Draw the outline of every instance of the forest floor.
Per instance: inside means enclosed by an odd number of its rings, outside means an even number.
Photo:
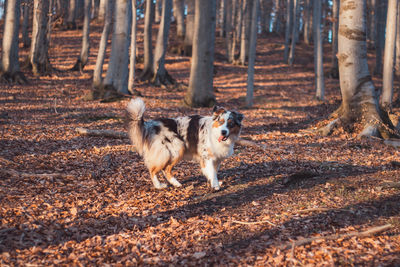
[[[217,102],[226,108],[240,110],[245,116],[242,138],[266,145],[266,150],[237,146],[233,156],[223,162],[218,176],[223,183],[221,191],[213,192],[200,172],[198,165],[192,162],[181,162],[175,168],[176,177],[184,186],[180,188],[154,189],[142,160],[125,139],[83,136],[74,131],[78,127],[93,129],[124,131],[125,108],[129,99],[108,103],[84,100],[82,96],[91,90],[91,79],[101,27],[93,26],[90,63],[83,73],[67,71],[75,62],[80,50],[81,31],[54,31],[50,53],[52,66],[57,69],[49,76],[35,77],[28,71],[24,71],[31,83],[27,85],[0,84],[0,265],[42,266],[47,265],[183,265],[194,266],[217,265],[251,265],[266,266],[308,265],[375,266],[400,265],[400,191],[389,182],[400,182],[400,150],[373,139],[358,140],[355,133],[347,133],[339,130],[326,138],[313,131],[328,122],[328,116],[341,104],[338,80],[326,77],[326,102],[314,99],[313,49],[303,44],[297,46],[295,64],[290,67],[282,62],[283,52],[283,39],[270,35],[258,38],[255,83],[255,106],[248,110],[245,106],[247,68],[226,63],[223,59],[223,39],[217,38],[215,86]],[[193,114],[210,115],[210,108],[189,109],[181,104],[186,89],[157,88],[145,83],[139,83],[136,88],[142,93],[147,106],[146,119],[162,116],[172,117]],[[166,65],[168,71],[179,83],[188,84],[191,58],[168,54]],[[375,234],[359,234],[364,231],[389,224],[387,228]],[[326,47],[325,72],[329,71],[330,49]],[[381,78],[373,77],[376,87],[381,88]],[[21,54],[25,56],[29,50],[21,48]],[[393,111],[400,116],[398,105]],[[396,80],[396,92],[400,84]]]

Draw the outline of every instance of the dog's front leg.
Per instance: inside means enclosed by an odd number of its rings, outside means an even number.
[[[205,176],[210,183],[211,187],[215,190],[219,190],[220,188],[219,181],[218,183],[217,173],[219,166],[219,162],[216,161],[211,159],[209,159],[205,161],[202,167],[202,171]]]

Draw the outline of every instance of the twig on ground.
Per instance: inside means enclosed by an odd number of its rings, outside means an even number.
[[[234,223],[246,225],[252,225],[261,224],[265,224],[265,223],[269,224],[273,226],[277,226],[277,225],[267,220],[260,221],[248,222],[233,220],[230,222]]]
[[[334,211],[346,211],[351,212],[351,210],[345,209],[340,209],[342,208],[336,209],[320,207],[315,207],[317,208],[310,208],[296,211],[296,213],[300,213],[317,212]]]
[[[24,178],[29,177],[33,177],[49,179],[50,178],[61,177],[65,178],[70,177],[72,176],[70,175],[59,173],[41,173],[39,174],[35,173],[31,173],[21,172],[14,170],[10,170],[2,169],[0,172],[15,177],[20,177]]]
[[[285,250],[291,248],[295,246],[301,246],[306,245],[314,241],[319,240],[334,240],[347,238],[356,237],[364,237],[368,236],[389,230],[390,229],[394,227],[390,224],[386,224],[386,225],[374,227],[368,229],[362,232],[352,232],[344,234],[338,235],[340,234],[334,234],[326,236],[322,236],[309,238],[305,238],[298,240],[293,243],[294,242],[289,242],[286,244],[280,246],[280,250]]]

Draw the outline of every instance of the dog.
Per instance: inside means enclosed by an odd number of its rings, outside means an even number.
[[[128,132],[130,139],[136,150],[143,158],[146,165],[149,171],[152,182],[155,188],[160,189],[167,187],[167,184],[161,183],[157,177],[158,173],[162,172],[169,183],[176,187],[180,187],[181,183],[172,175],[172,168],[182,159],[197,161],[200,165],[202,172],[206,177],[213,190],[220,190],[220,184],[217,177],[217,173],[221,162],[226,158],[232,155],[235,142],[239,139],[244,115],[235,111],[230,111],[218,106],[214,107],[212,116],[202,116],[198,115],[177,117],[178,118],[163,118],[146,121],[143,118],[145,110],[145,104],[141,98],[131,99],[127,106],[129,126]]]

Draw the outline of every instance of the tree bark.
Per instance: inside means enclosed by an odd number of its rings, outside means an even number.
[[[338,0],[333,0],[332,13],[333,20],[332,25],[332,47],[331,62],[332,66],[330,72],[331,77],[337,79],[339,78],[338,62],[337,55],[336,57],[338,50],[338,29],[340,1]]]
[[[290,38],[290,34],[292,29],[293,23],[293,1],[295,0],[287,0],[286,19],[285,37],[284,56],[284,61],[285,63],[288,62],[289,50]]]
[[[382,75],[383,66],[382,61],[382,56],[385,43],[385,36],[386,20],[387,2],[386,0],[382,1],[377,0],[376,3],[376,9],[377,15],[376,19],[377,27],[376,39],[377,39],[375,44],[376,50],[376,63],[375,67],[374,74],[380,76]]]
[[[103,64],[104,62],[107,45],[108,37],[111,29],[113,12],[114,10],[114,1],[112,0],[106,0],[104,6],[106,14],[105,12],[104,24],[102,33],[97,56],[96,63],[93,75],[93,86],[97,88],[101,86],[102,84],[102,80]]]
[[[34,12],[33,25],[31,46],[29,58],[32,69],[34,75],[46,74],[52,71],[49,59],[48,52],[49,45],[48,34],[48,20],[49,0],[34,0]]]
[[[131,4],[132,4],[131,0],[116,0],[115,4],[114,25],[112,39],[110,60],[104,84],[107,91],[111,91],[111,97],[108,92],[102,97],[105,98],[114,97],[113,93],[122,94],[124,95],[129,94],[128,85],[128,79],[129,51],[130,41],[131,25],[132,13]]]
[[[29,2],[28,0],[24,0],[22,3],[23,16],[22,25],[22,30],[21,28],[22,36],[22,40],[24,48],[28,48],[30,46],[29,31],[29,26],[30,8]]]
[[[254,70],[256,54],[257,36],[258,16],[259,2],[258,0],[254,0],[252,13],[251,28],[251,32],[249,50],[249,58],[247,78],[247,85],[246,102],[246,106],[250,108],[251,107],[253,106],[253,102],[254,82]]]
[[[155,12],[154,23],[158,24],[159,22],[160,24],[161,19],[162,3],[163,0],[156,0],[155,5]]]
[[[66,21],[66,25],[65,25],[67,29],[76,29],[76,16],[77,12],[76,8],[77,4],[76,1],[78,0],[69,0],[68,12]]]
[[[213,72],[214,52],[216,4],[215,0],[206,1],[196,0],[195,5],[195,26],[193,42],[193,51],[189,84],[188,90],[185,96],[185,103],[190,106],[194,107],[207,106],[209,107],[215,105],[215,97],[213,91]]]
[[[396,48],[395,57],[396,55],[395,64],[395,72],[396,76],[400,77],[400,4],[398,4],[398,10],[397,21],[397,25],[396,30],[397,28],[396,39]]]
[[[244,0],[244,2],[243,9],[244,7],[242,25],[241,36],[240,53],[239,64],[244,65],[245,65],[248,59],[249,41],[251,29],[251,13],[253,4],[253,0]]]
[[[185,36],[183,44],[183,52],[185,56],[191,56],[192,54],[192,48],[194,31],[194,27],[195,7],[195,0],[186,0],[187,5],[186,26]]]
[[[324,100],[324,94],[325,90],[324,83],[323,60],[323,43],[321,31],[321,1],[314,1],[313,19],[315,22],[316,28],[315,26],[314,41],[314,56],[315,76],[316,94],[316,98],[320,100]]]
[[[290,51],[289,55],[288,62],[289,65],[293,65],[295,53],[295,48],[297,40],[298,34],[298,24],[300,9],[300,0],[294,0],[293,20],[291,38],[291,44]]]
[[[386,111],[391,111],[392,107],[393,93],[393,80],[394,68],[395,52],[396,36],[398,20],[397,16],[398,6],[398,0],[389,0],[388,4],[387,17],[386,27],[385,46],[384,55],[383,78],[383,87],[382,91],[381,104],[382,108]]]
[[[368,68],[367,55],[366,34],[366,1],[357,1],[341,0],[340,5],[340,11],[338,45],[338,53],[340,80],[340,85],[342,97],[342,103],[340,108],[332,115],[336,117],[328,126],[332,129],[332,125],[341,123],[344,128],[348,130],[353,130],[355,123],[362,123],[363,130],[359,133],[358,137],[369,136],[380,136],[386,139],[398,136],[393,125],[388,117],[387,113],[383,112],[379,105],[379,97],[376,93]]]
[[[310,39],[311,30],[310,32],[311,18],[312,13],[311,10],[311,1],[313,0],[305,0],[304,3],[304,30],[303,34],[304,42],[308,45],[310,45]],[[335,1],[339,1],[337,0],[332,0]]]
[[[173,0],[173,13],[176,21],[177,27],[177,36],[180,38],[184,38],[185,34],[184,9],[184,1],[182,0]]]
[[[140,75],[140,79],[143,80],[147,80],[152,78],[153,74],[152,72],[153,68],[153,64],[152,31],[153,5],[153,1],[151,0],[146,0],[145,22],[144,23],[144,65],[142,73]]]
[[[129,77],[128,80],[128,88],[129,92],[133,95],[141,95],[134,88],[135,73],[136,57],[137,44],[136,40],[137,30],[137,0],[132,0],[132,17],[131,36],[130,57]]]
[[[83,70],[88,61],[89,54],[90,48],[90,42],[89,40],[90,26],[91,6],[92,0],[84,0],[84,19],[83,28],[82,41],[82,45],[80,55],[77,60],[74,67],[71,69],[76,70],[80,70],[78,71],[83,72]]]
[[[104,22],[104,21],[106,17],[107,12],[107,8],[109,0],[100,0],[99,9],[97,20],[100,22]]]

